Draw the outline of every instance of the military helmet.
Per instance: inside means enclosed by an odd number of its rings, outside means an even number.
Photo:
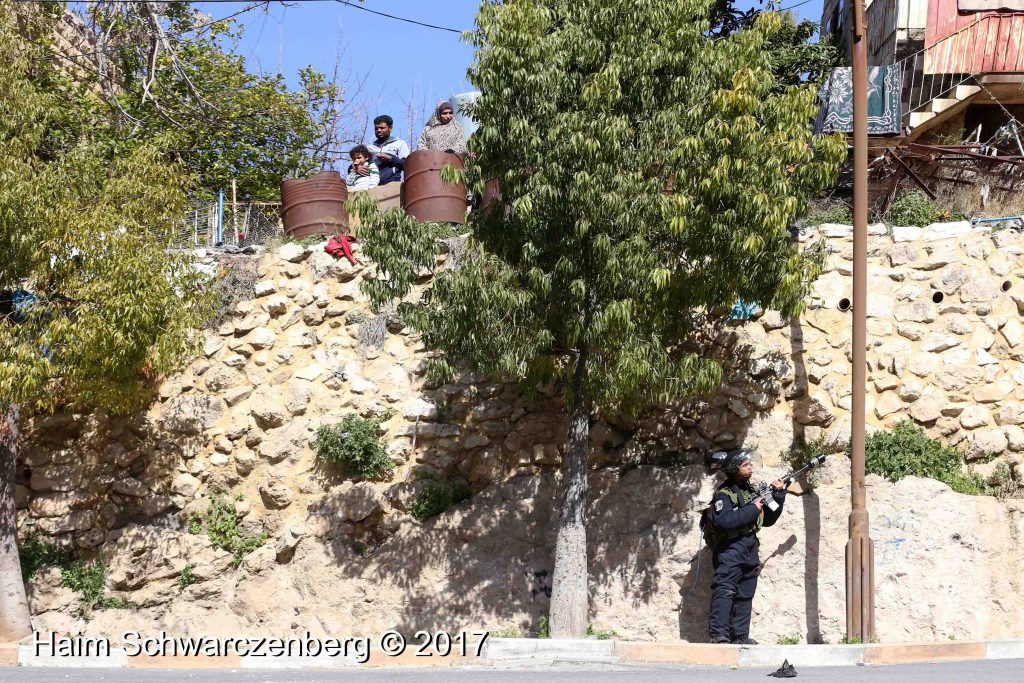
[[[740,466],[745,462],[754,460],[754,451],[746,447],[737,450],[730,452],[724,462],[722,468],[728,478],[733,479],[738,478]]]
[[[705,465],[712,470],[720,470],[723,466],[728,457],[728,453],[725,451],[716,451],[705,456]]]

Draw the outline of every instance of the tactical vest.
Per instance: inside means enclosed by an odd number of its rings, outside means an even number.
[[[763,518],[763,509],[758,515],[754,522],[745,526],[731,529],[722,529],[715,526],[711,521],[711,511],[715,499],[703,512],[701,516],[700,527],[703,532],[706,544],[713,550],[717,550],[729,541],[758,531],[762,528]],[[741,487],[738,493],[729,485],[721,487],[718,492],[724,492],[735,508],[748,504],[755,494]]]

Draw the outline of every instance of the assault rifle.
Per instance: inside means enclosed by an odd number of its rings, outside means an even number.
[[[779,506],[772,494],[773,491],[767,482],[760,482],[756,487],[754,496],[747,503],[752,504],[759,500],[763,500],[765,505],[772,511],[776,511]],[[782,479],[784,485],[782,490],[784,490],[801,475],[806,472],[817,468],[824,464],[826,457],[826,453],[811,459],[804,467],[786,474]]]

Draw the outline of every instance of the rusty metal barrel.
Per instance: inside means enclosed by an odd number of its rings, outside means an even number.
[[[283,181],[281,185],[282,205],[282,216],[285,232],[295,238],[299,239],[313,235],[331,235],[348,231],[348,215],[344,206],[348,196],[347,184],[337,171],[327,170],[305,179],[291,179]]]
[[[406,213],[421,222],[444,222],[464,224],[466,219],[466,191],[463,183],[447,184],[441,180],[441,169],[449,164],[460,170],[464,168],[461,157],[455,154],[430,150],[418,150],[410,155],[405,161],[404,168],[405,179],[402,190],[402,205]]]

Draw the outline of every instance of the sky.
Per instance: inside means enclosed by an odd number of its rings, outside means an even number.
[[[255,9],[238,17],[245,30],[239,49],[252,69],[266,73],[282,73],[291,84],[300,68],[310,65],[329,74],[334,68],[339,47],[343,49],[342,72],[351,74],[350,83],[366,78],[360,95],[370,116],[385,112],[395,118],[395,133],[414,143],[425,117],[439,100],[473,89],[466,78],[466,70],[472,60],[472,48],[456,33],[414,25],[358,9],[356,0],[335,1],[292,1],[273,4],[267,13]],[[364,8],[448,28],[461,30],[472,28],[479,0],[364,0]],[[782,7],[799,5],[792,10],[801,18],[820,19],[822,0],[782,0]],[[244,2],[197,2],[195,6],[214,17],[227,16],[251,3]],[[410,132],[408,110],[411,101],[416,117]],[[759,5],[758,0],[739,0],[739,6]]]

